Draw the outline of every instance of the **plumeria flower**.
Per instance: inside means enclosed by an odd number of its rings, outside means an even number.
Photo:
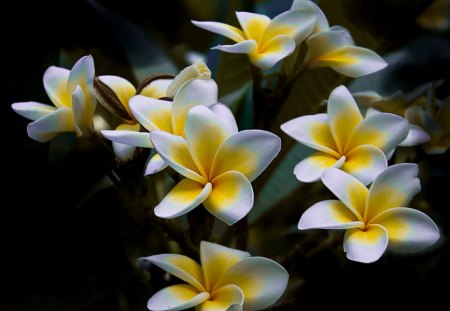
[[[188,67],[183,70],[172,80],[163,81],[159,80],[154,81],[141,90],[140,95],[134,96],[136,92],[131,89],[132,85],[128,89],[127,94],[131,94],[122,101],[125,103],[130,116],[133,120],[134,124],[123,124],[114,130],[105,130],[101,133],[113,142],[113,146],[115,145],[124,149],[123,156],[129,154],[134,151],[136,147],[153,148],[148,132],[140,131],[141,124],[148,131],[158,129],[179,135],[183,135],[184,124],[187,112],[189,108],[195,105],[212,105],[217,102],[217,86],[215,82],[210,79],[211,73],[205,64],[200,63]],[[153,174],[163,169],[168,166],[157,153],[150,160],[147,166],[145,174]],[[122,90],[126,88],[124,83],[114,89]],[[155,83],[160,81],[161,85],[155,85]],[[167,100],[173,97],[173,101]],[[231,113],[226,110],[224,113]],[[220,111],[229,109],[219,109]]]
[[[316,25],[316,29],[322,30],[313,34],[306,39],[307,51],[304,63],[304,68],[311,68],[328,67],[344,75],[351,77],[358,77],[372,73],[380,70],[388,65],[378,54],[369,49],[356,46],[348,30],[340,26],[329,27],[325,17],[321,10],[316,6],[317,13],[320,18],[321,23]]]
[[[85,56],[78,60],[71,70],[53,66],[49,67],[44,74],[43,81],[44,87],[54,106],[35,102],[23,102],[11,104],[16,113],[33,121],[28,124],[27,130],[29,137],[40,142],[46,142],[51,140],[60,133],[65,132],[75,132],[78,138],[83,135],[88,135],[93,132],[93,116],[95,111],[96,103],[95,97],[93,94],[93,81],[95,72],[93,59],[92,56]]]
[[[213,48],[226,52],[233,53],[247,54],[254,65],[262,69],[269,69],[282,59],[291,54],[295,49],[312,31],[316,23],[316,11],[315,6],[309,2],[300,3],[288,11],[284,12],[272,19],[264,15],[246,12],[235,12],[242,30],[233,26],[217,22],[204,22],[192,21],[196,26],[224,36],[237,43],[232,45],[220,45]]]
[[[212,111],[216,108],[222,108],[224,105],[217,105],[211,109],[203,106],[197,106],[189,110],[184,128],[185,138],[171,134],[166,131],[153,130],[150,134],[153,145],[160,156],[176,171],[187,178],[180,181],[155,208],[155,215],[164,218],[173,218],[187,213],[202,203],[211,214],[230,225],[245,217],[253,205],[253,191],[251,183],[269,164],[276,156],[280,150],[281,144],[279,137],[269,132],[258,130],[238,131],[233,115],[229,115],[231,120],[227,120]]]
[[[407,253],[418,252],[434,244],[439,238],[439,230],[435,223],[425,214],[417,210],[406,207],[416,193],[420,192],[420,182],[417,177],[418,169],[416,164],[404,163],[391,166],[381,173],[374,181],[369,190],[359,181],[352,176],[340,170],[333,168],[324,173],[322,177],[323,182],[340,200],[332,200],[322,201],[310,207],[301,217],[297,228],[303,230],[316,228],[325,229],[346,229],[344,241],[344,250],[350,260],[368,263],[378,260],[388,247],[393,251]]]
[[[366,185],[388,166],[386,156],[390,154],[408,135],[409,124],[407,120],[394,114],[384,113],[375,114],[364,119],[355,101],[345,86],[339,86],[330,95],[327,106],[327,113],[303,116],[284,123],[281,127],[283,131],[296,140],[318,151],[297,164],[293,172],[299,180],[305,182],[311,182],[319,180],[323,172],[331,167],[339,168],[353,175]]]
[[[196,307],[196,310],[206,311],[229,310],[245,310],[249,311],[265,309],[278,300],[286,288],[289,276],[286,270],[280,265],[274,261],[263,257],[251,257],[250,253],[203,241],[200,245],[200,264],[186,256],[174,254],[163,254],[140,258],[140,261],[148,261],[187,283],[174,285],[162,289],[153,295],[149,300],[147,306],[149,310],[158,311],[181,310]]]

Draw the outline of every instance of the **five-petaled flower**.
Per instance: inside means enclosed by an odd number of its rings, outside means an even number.
[[[254,198],[251,182],[258,177],[280,151],[281,143],[279,137],[269,132],[258,130],[247,130],[239,132],[232,114],[220,116],[210,109],[220,108],[226,111],[224,105],[218,104],[209,109],[204,106],[196,106],[190,109],[187,115],[184,129],[185,137],[177,136],[164,131],[154,130],[149,133],[154,147],[160,156],[176,171],[187,178],[180,181],[168,194],[155,209],[155,215],[164,218],[172,218],[185,214],[202,203],[209,212],[229,225],[233,224],[245,216],[252,209]]]
[[[295,49],[312,31],[316,23],[316,7],[309,1],[305,1],[294,6],[288,11],[284,12],[272,19],[264,15],[246,12],[235,12],[242,30],[230,25],[217,22],[204,22],[192,21],[196,26],[224,36],[236,42],[236,44],[230,45],[219,45],[214,48],[226,52],[247,54],[254,65],[262,69],[268,69],[272,67],[279,61],[292,53]]]
[[[23,102],[11,104],[16,113],[33,121],[28,125],[27,130],[29,136],[33,139],[40,142],[46,142],[51,140],[60,133],[65,132],[75,132],[78,137],[85,135],[90,135],[93,131],[93,117],[96,105],[96,101],[93,91],[93,81],[95,72],[93,59],[92,56],[85,56],[78,60],[71,70],[53,66],[49,67],[46,71],[43,78],[43,83],[47,94],[55,106],[48,105],[35,102]]]
[[[331,167],[339,168],[353,175],[365,184],[369,183],[381,172],[387,167],[386,155],[390,155],[398,145],[408,136],[409,124],[407,120],[399,116],[388,113],[379,113],[368,117],[364,119],[356,103],[346,87],[340,86],[331,93],[327,106],[327,114],[320,114],[303,116],[284,123],[281,127],[283,131],[296,140],[318,151],[297,164],[294,170],[295,174],[300,181],[311,182],[319,180],[323,172]]]
[[[340,170],[332,168],[323,174],[322,181],[340,200],[321,201],[312,206],[302,215],[298,225],[300,230],[316,228],[327,229],[346,229],[344,241],[344,250],[350,260],[366,263],[374,262],[380,258],[388,247],[393,251],[408,253],[420,251],[434,244],[439,238],[439,230],[434,222],[425,214],[417,210],[406,207],[416,193],[420,191],[420,182],[417,177],[418,169],[417,164],[405,163],[391,166],[381,173],[374,181],[369,190],[360,182],[352,176]]]
[[[178,74],[169,85],[167,82],[164,89],[155,85],[151,85],[154,89],[159,91],[158,96],[165,97],[173,97],[173,101],[153,98],[149,96],[149,92],[131,97],[128,100],[129,109],[134,120],[140,122],[133,125],[124,124],[120,126],[115,130],[103,130],[102,133],[105,137],[117,144],[147,148],[153,148],[148,132],[139,131],[141,124],[147,131],[160,130],[173,134],[183,136],[186,116],[189,109],[196,105],[215,106],[214,111],[221,114],[225,118],[233,118],[230,110],[226,107],[222,105],[214,105],[217,101],[218,94],[217,85],[214,80],[210,80],[210,72],[205,64],[197,64],[188,67]],[[152,174],[160,171],[168,166],[157,153],[150,160],[146,169],[145,174]]]
[[[189,284],[174,285],[164,288],[153,295],[149,300],[147,306],[149,310],[157,311],[182,310],[197,306],[197,310],[207,311],[224,310],[258,310],[266,308],[278,300],[286,288],[289,276],[286,270],[276,262],[263,257],[251,257],[250,253],[203,241],[200,245],[200,255],[201,265],[186,256],[174,254],[163,254],[140,258],[140,261],[148,261]]]

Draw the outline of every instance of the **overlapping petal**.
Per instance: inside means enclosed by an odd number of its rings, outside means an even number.
[[[27,129],[28,135],[33,139],[40,142],[46,142],[51,140],[55,137],[60,133],[65,132],[76,132],[76,126],[74,122],[72,111],[70,108],[63,107],[58,109],[51,113],[27,125]]]
[[[35,102],[21,102],[19,103],[15,103],[11,106],[14,111],[18,114],[33,121],[37,120],[46,116],[50,114],[56,110],[56,108],[52,106]]]
[[[247,39],[251,39],[255,40],[259,45],[263,39],[264,34],[267,28],[271,21],[271,19],[264,15],[255,13],[247,12],[236,12],[236,16]]]
[[[129,109],[128,103],[131,97],[136,94],[136,90],[134,86],[127,80],[123,78],[117,76],[109,75],[98,76],[99,81],[109,87],[114,94],[129,114],[131,113]],[[102,100],[101,96],[99,96],[99,100]]]
[[[430,217],[419,211],[410,208],[400,207],[385,210],[372,221],[384,227],[387,231],[389,239],[389,249],[399,252],[408,253],[420,251],[427,248],[435,243],[439,238],[439,229]]]
[[[237,286],[233,284],[228,284],[216,290],[212,296],[198,307],[198,311],[238,311],[242,310],[242,306],[244,301],[244,295],[241,289]]]
[[[346,251],[348,259],[364,263],[371,263],[377,261],[382,256],[386,249],[388,244],[388,236],[385,228],[379,225],[374,224],[368,226],[363,230],[356,228],[347,230],[344,239],[344,250]]]
[[[161,157],[159,154],[155,154],[149,161],[147,164],[146,169],[144,175],[154,174],[165,169],[168,165]]]
[[[364,223],[358,220],[357,216],[341,202],[337,200],[327,200],[316,203],[304,212],[301,217],[297,228],[301,230],[321,228],[322,229],[347,229],[351,228],[364,227]]]
[[[143,126],[149,131],[156,130],[161,130],[167,132],[172,133],[172,103],[168,101],[160,100],[140,95],[132,97],[129,103],[131,111],[133,115],[139,122]]]
[[[237,171],[228,171],[215,178],[212,182],[212,189],[208,198],[203,202],[206,209],[213,215],[229,225],[232,225],[247,215],[253,206],[254,200],[253,188],[249,180],[241,173]]]
[[[298,180],[304,182],[313,182],[319,180],[324,172],[331,167],[340,168],[344,163],[346,159],[345,157],[341,157],[340,159],[336,159],[335,157],[323,152],[315,152],[297,164],[294,169],[294,173]]]
[[[240,42],[245,40],[243,31],[233,26],[226,24],[218,22],[208,22],[192,21],[192,23],[198,27],[212,32],[226,37],[236,42]]]
[[[286,288],[288,280],[288,273],[281,265],[269,259],[261,257],[245,258],[238,262],[227,271],[219,282],[217,286],[221,287],[222,285],[233,284],[239,287],[244,294],[244,309],[249,311],[254,310],[258,310],[266,308],[278,300]]]
[[[67,107],[72,108],[72,103],[71,92],[68,91],[68,82],[70,70],[54,66],[50,66],[44,74],[43,81],[44,87],[53,104],[58,108]]]
[[[217,49],[225,52],[237,54],[241,54],[256,53],[257,49],[257,44],[255,40],[249,39],[251,40],[247,40],[239,42],[235,44],[229,45],[219,45],[215,47],[211,48],[213,49]]]
[[[212,188],[211,182],[205,185],[187,178],[180,181],[164,198],[155,208],[155,215],[162,218],[174,218],[187,213],[202,203],[210,195]]]
[[[251,61],[257,66],[262,69],[269,69],[282,59],[291,54],[295,49],[296,45],[294,40],[290,36],[284,35],[278,35],[258,47],[257,53],[252,53],[252,50],[246,53],[251,53],[250,56]]]
[[[279,152],[281,148],[281,142],[279,137],[269,132],[258,130],[245,130],[233,135],[223,142],[219,148],[211,171],[211,176],[217,176],[228,171],[237,171],[243,173],[251,182],[264,171],[264,170],[276,156]]]
[[[176,285],[173,285],[162,289],[153,295],[148,302],[147,307],[149,310],[156,311],[173,311],[187,309],[198,305],[204,302],[210,297],[209,293],[205,292],[199,292],[193,287],[187,284],[180,284]]]
[[[173,80],[171,79],[156,79],[151,82],[140,90],[139,94],[150,98],[159,98],[166,97],[167,95],[167,91]]]

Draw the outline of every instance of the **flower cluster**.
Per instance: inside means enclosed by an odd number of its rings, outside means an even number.
[[[16,103],[11,106],[17,113],[33,121],[28,126],[29,137],[41,142],[48,142],[62,132],[70,132],[111,145],[112,156],[118,164],[131,163],[143,154],[142,148],[152,149],[142,176],[164,171],[172,177],[173,188],[166,191],[154,208],[154,215],[165,220],[181,217],[199,206],[230,227],[245,218],[254,206],[254,191],[252,183],[265,171],[281,150],[281,139],[263,127],[239,131],[233,111],[226,104],[218,103],[218,85],[211,77],[211,70],[203,63],[196,63],[184,69],[177,75],[152,75],[135,88],[126,78],[110,75],[95,76],[93,57],[85,55],[69,70],[52,66],[44,73],[44,87],[54,106],[33,102]],[[427,143],[435,143],[429,152],[441,152],[448,147],[448,140],[442,132],[449,127],[442,123],[449,102],[438,103],[439,109],[426,110],[416,106],[402,109],[400,113],[386,109],[375,109],[383,97],[372,92],[354,96],[368,98],[366,106],[359,104],[345,86],[338,86],[330,93],[325,113],[303,115],[281,124],[281,130],[297,141],[316,151],[300,161],[293,170],[298,180],[307,183],[320,181],[340,200],[327,200],[316,203],[304,212],[298,224],[298,229],[345,229],[344,250],[350,260],[368,263],[378,260],[388,248],[398,252],[416,252],[431,246],[439,239],[439,229],[431,219],[420,211],[407,207],[420,188],[417,164],[403,163],[389,166],[388,162],[398,146]],[[247,54],[255,70],[271,69],[303,44],[306,51],[300,67],[304,71],[320,67],[329,67],[342,75],[357,77],[377,71],[387,66],[384,60],[372,50],[356,46],[347,30],[339,26],[330,27],[325,15],[314,2],[307,0],[294,0],[291,8],[272,19],[264,15],[246,12],[235,12],[242,29],[218,22],[193,22],[196,26],[230,38],[235,44],[214,47],[225,52]],[[148,303],[149,310],[179,310],[195,307],[199,310],[259,310],[271,305],[281,297],[287,285],[288,273],[280,264],[263,257],[251,257],[249,253],[205,241],[214,235],[207,233],[199,239],[192,239],[194,251],[199,251],[200,264],[184,255],[172,254],[153,255],[139,260],[151,263],[187,283],[172,285],[155,293]],[[254,81],[254,107],[257,112],[263,97],[271,110],[285,101],[292,84],[287,84],[269,92],[270,96],[258,95],[258,82]],[[118,120],[115,125],[101,130],[94,123],[97,101]],[[441,125],[430,124],[431,113]],[[364,117],[359,106],[370,107]]]

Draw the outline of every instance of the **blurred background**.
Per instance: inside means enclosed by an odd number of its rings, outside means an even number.
[[[33,141],[26,134],[27,120],[15,114],[10,107],[13,102],[30,101],[49,103],[42,84],[42,76],[48,66],[53,65],[70,68],[79,57],[91,53],[94,57],[97,74],[120,75],[136,84],[152,73],[175,73],[197,59],[205,59],[218,83],[221,100],[234,109],[241,128],[251,127],[251,75],[245,57],[221,54],[208,48],[222,42],[222,38],[194,27],[189,20],[209,20],[237,24],[234,14],[236,10],[259,12],[272,17],[290,8],[291,0],[244,1],[240,0],[224,1],[177,0],[160,2],[129,0],[125,2],[92,0],[84,1],[9,3],[4,12],[12,22],[3,27],[6,74],[6,92],[2,93],[3,139],[3,203],[0,209],[1,231],[0,281],[2,285],[0,310],[121,310],[146,310],[146,302],[155,290],[164,286],[137,266],[136,258],[158,253],[153,233],[157,228],[140,216],[152,210],[155,202],[133,196],[133,190],[104,186],[108,161],[96,146],[84,141],[76,141],[72,135],[62,135],[52,142],[44,144]],[[283,149],[272,175],[263,178],[254,210],[249,217],[251,254],[279,259],[301,241],[306,248],[327,237],[327,232],[298,232],[295,228],[302,212],[312,204],[331,195],[319,185],[301,185],[292,174],[293,167],[308,151],[298,147],[278,129],[280,124],[299,115],[320,110],[320,104],[338,84],[348,84],[353,91],[374,90],[386,96],[400,90],[408,94],[424,84],[436,81],[443,81],[434,91],[435,97],[443,100],[449,96],[450,55],[448,1],[443,0],[440,8],[425,14],[435,0],[405,0],[338,0],[318,2],[332,25],[339,24],[349,29],[358,45],[373,49],[387,60],[391,66],[379,73],[353,81],[324,68],[299,80],[288,105],[284,107],[271,129],[283,138]],[[333,304],[337,307],[354,307],[356,302],[366,305],[413,305],[423,302],[430,306],[449,303],[448,293],[450,257],[450,209],[448,198],[450,175],[449,151],[436,155],[425,154],[420,147],[400,151],[396,158],[420,163],[422,191],[410,205],[426,212],[440,227],[442,240],[429,251],[413,256],[387,254],[375,264],[365,265],[346,260],[340,243],[315,252],[307,258],[288,259],[292,283],[284,301],[274,308],[285,310],[311,309]]]

